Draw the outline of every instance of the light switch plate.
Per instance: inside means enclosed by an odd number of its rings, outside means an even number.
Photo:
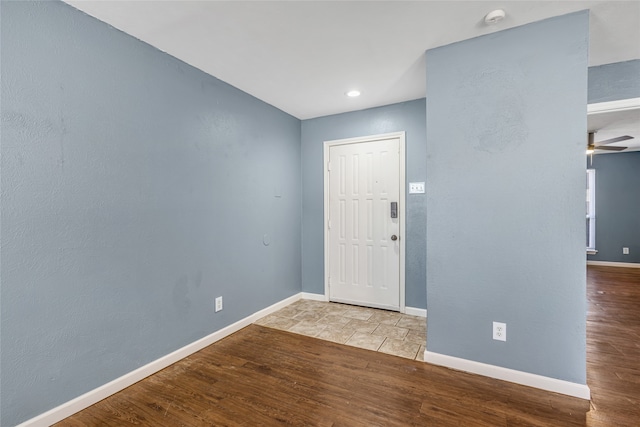
[[[410,182],[409,185],[409,194],[421,194],[425,193],[425,182]]]

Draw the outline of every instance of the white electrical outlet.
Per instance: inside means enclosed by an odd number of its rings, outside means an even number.
[[[506,341],[506,323],[494,322],[493,323],[493,339],[496,340],[502,341]]]
[[[222,310],[223,308],[223,298],[222,296],[215,298],[215,312],[218,312]]]
[[[623,247],[623,254],[628,255],[629,253],[629,248],[627,247]]]

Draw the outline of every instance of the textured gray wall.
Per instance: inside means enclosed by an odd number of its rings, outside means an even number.
[[[2,53],[1,242],[2,427],[13,425],[39,414],[300,291],[301,274],[300,121],[60,2],[2,2],[1,32]],[[224,311],[214,314],[213,299],[224,295]],[[270,235],[270,246],[263,245],[263,234]]]
[[[427,297],[429,318],[428,351],[584,384],[586,379],[585,320],[586,311],[584,225],[584,139],[586,130],[588,15],[586,11],[547,20],[427,51]],[[507,342],[492,341],[492,321],[507,322]]]
[[[425,149],[425,99],[412,101],[376,108],[306,120],[302,121],[303,246],[303,291],[324,294],[323,169],[323,141],[402,131],[406,131],[406,169],[407,183],[411,181],[425,181],[426,154]],[[411,307],[426,308],[425,269],[426,258],[425,251],[425,220],[426,198],[424,194],[406,194],[407,205],[406,220],[407,224],[406,241],[405,297],[406,305]]]
[[[588,98],[588,103],[595,103],[611,101],[623,99],[640,97],[640,60],[633,60],[631,61],[621,62],[593,67],[589,67],[588,77],[589,81]]]
[[[596,169],[596,248],[599,254],[587,256],[589,260],[640,263],[640,191],[638,187],[640,180],[640,152],[631,152],[627,153],[603,154],[593,155],[593,164],[588,164],[588,168]],[[629,255],[623,255],[622,247],[630,247]]]

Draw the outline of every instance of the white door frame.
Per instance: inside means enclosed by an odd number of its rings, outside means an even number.
[[[400,264],[399,269],[400,312],[405,314],[405,249],[406,209],[405,197],[406,185],[406,176],[405,135],[405,131],[397,132],[360,137],[336,140],[324,141],[323,152],[324,198],[324,215],[323,219],[324,235],[324,270],[325,300],[328,301],[330,296],[328,279],[330,271],[329,268],[329,230],[328,226],[329,210],[329,175],[328,171],[329,155],[329,151],[332,146],[370,142],[389,139],[399,138],[399,171],[400,177],[399,181],[400,185],[399,192],[399,251],[400,249],[399,260]]]

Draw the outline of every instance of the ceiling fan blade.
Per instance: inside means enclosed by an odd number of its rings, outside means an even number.
[[[595,143],[596,145],[597,146],[609,144],[626,140],[633,139],[634,137],[627,135],[623,136],[622,136],[609,139],[601,141]]]
[[[597,150],[612,151],[622,151],[628,148],[629,147],[610,146],[595,146],[596,151]]]

